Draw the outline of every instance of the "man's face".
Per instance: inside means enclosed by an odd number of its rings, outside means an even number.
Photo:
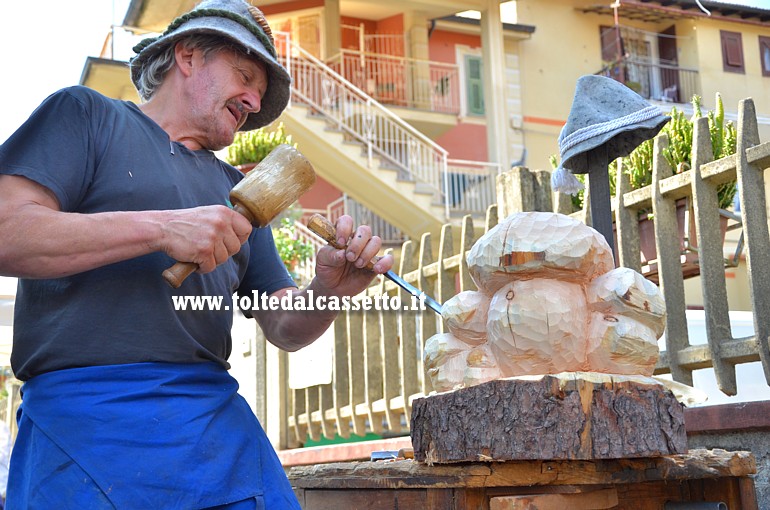
[[[267,89],[268,81],[264,65],[255,59],[248,58],[230,50],[223,50],[208,54],[204,59],[201,54],[194,62],[199,62],[193,75],[190,90],[190,110],[188,120],[191,135],[204,149],[219,150],[231,144],[237,131],[246,122],[248,114],[258,112],[261,108],[261,101]]]

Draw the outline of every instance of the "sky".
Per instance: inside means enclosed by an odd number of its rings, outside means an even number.
[[[6,140],[12,133],[48,95],[63,87],[78,84],[87,56],[99,56],[112,24],[121,25],[128,6],[128,0],[42,0],[34,2],[23,0],[0,0],[0,57],[2,73],[0,80],[0,143]],[[129,39],[119,30],[123,40]]]

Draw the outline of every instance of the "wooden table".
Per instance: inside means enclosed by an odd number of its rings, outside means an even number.
[[[749,475],[756,474],[756,463],[752,453],[717,450],[693,450],[685,454],[649,458],[602,460],[518,461],[494,463],[468,463],[430,466],[410,460],[335,463],[296,467],[289,470],[289,478],[304,510],[402,510],[413,509],[444,510],[513,510],[534,508],[564,510],[603,509],[662,510],[667,502],[724,502],[730,510],[758,510],[753,480]]]

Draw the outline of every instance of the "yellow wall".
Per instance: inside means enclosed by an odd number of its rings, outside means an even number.
[[[701,57],[699,66],[704,103],[713,107],[715,93],[719,91],[727,108],[736,111],[739,100],[751,96],[754,100],[758,114],[770,115],[770,77],[763,77],[760,60],[758,36],[770,37],[770,27],[765,28],[752,25],[719,22],[704,20],[698,23],[696,28],[698,52]],[[741,74],[723,71],[722,55],[719,30],[725,30],[742,33],[742,41],[745,69],[745,74]]]
[[[599,26],[614,24],[612,16],[583,13],[576,8],[596,5],[595,0],[518,0],[517,13],[519,23],[534,25],[536,29],[530,40],[523,41],[519,44],[524,144],[527,149],[527,166],[533,169],[550,169],[549,156],[558,153],[557,137],[570,111],[576,81],[580,76],[597,72],[602,67]],[[621,25],[638,28],[651,32],[658,32],[672,25],[676,26],[679,66],[698,69],[703,109],[713,109],[715,93],[719,91],[722,95],[728,119],[736,115],[739,99],[753,96],[759,117],[770,117],[770,78],[761,75],[758,35],[770,36],[770,27],[701,18],[672,20],[657,24],[636,22],[621,17]],[[722,58],[719,29],[742,32],[746,75],[726,73],[722,70]],[[770,140],[770,123],[759,126],[761,140]]]

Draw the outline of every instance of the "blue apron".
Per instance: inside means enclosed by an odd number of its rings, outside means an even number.
[[[213,363],[188,364],[140,363],[61,370],[37,376],[24,384],[22,405],[18,414],[19,431],[12,455],[7,495],[7,509],[65,508],[163,509],[198,509],[254,499],[258,508],[299,510],[299,506],[276,454],[249,406],[237,392],[238,384],[222,367]]]

